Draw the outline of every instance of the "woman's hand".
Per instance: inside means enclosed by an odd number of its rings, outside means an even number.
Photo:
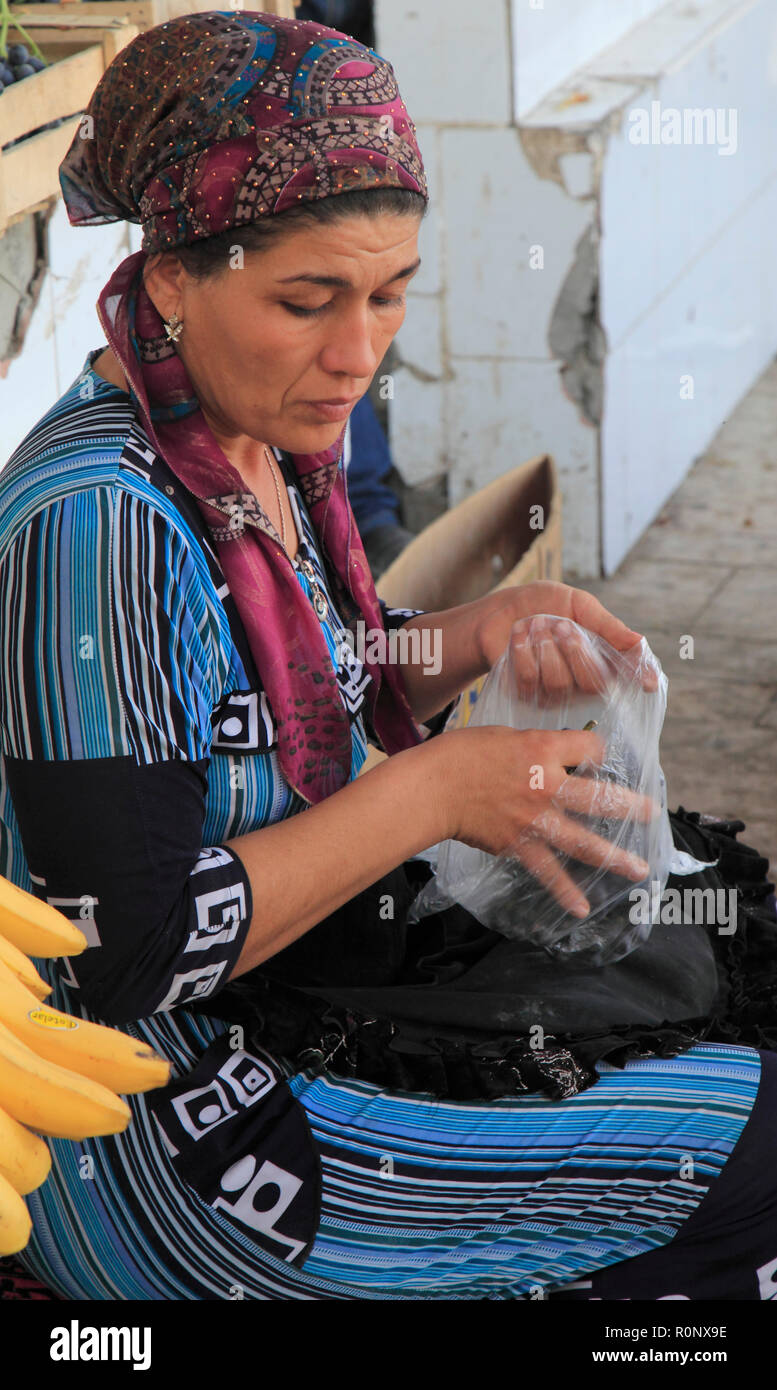
[[[448,836],[491,854],[516,857],[567,911],[584,918],[590,907],[577,885],[561,865],[557,852],[640,883],[651,871],[643,860],[617,847],[569,817],[566,812],[616,819],[631,817],[647,823],[661,810],[651,798],[609,782],[567,775],[566,768],[588,759],[598,764],[604,756],[604,741],[592,731],[516,731],[500,725],[447,731],[434,740],[438,770],[436,792],[441,790],[447,814]]]
[[[658,688],[658,670],[643,658],[642,637],[612,614],[590,593],[557,582],[539,581],[528,585],[504,590],[504,602],[481,619],[478,633],[484,664],[489,670],[503,654],[510,638],[515,673],[521,693],[534,695],[543,705],[565,699],[574,692],[593,693],[602,691],[607,675],[596,655],[593,645],[577,628],[582,628],[598,636],[631,661],[644,689],[652,692]],[[530,624],[522,621],[532,615],[551,615],[561,618],[561,622],[548,621],[539,616]],[[514,633],[515,624],[521,624],[519,631]]]

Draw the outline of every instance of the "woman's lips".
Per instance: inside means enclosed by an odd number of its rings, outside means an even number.
[[[342,403],[337,403],[317,401],[308,401],[303,403],[318,414],[322,420],[335,421],[345,419],[350,413],[359,397],[356,397]]]

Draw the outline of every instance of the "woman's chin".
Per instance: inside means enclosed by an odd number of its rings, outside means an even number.
[[[305,425],[299,424],[290,425],[288,429],[278,430],[278,437],[272,441],[276,446],[294,454],[310,454],[324,452],[333,446],[343,434],[348,418],[334,422]]]

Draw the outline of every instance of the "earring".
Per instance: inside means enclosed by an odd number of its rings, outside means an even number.
[[[170,341],[174,343],[178,341],[181,335],[183,327],[183,321],[178,317],[177,313],[174,312],[169,319],[164,321],[164,325],[166,333]]]

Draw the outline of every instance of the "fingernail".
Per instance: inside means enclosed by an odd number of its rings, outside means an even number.
[[[583,898],[577,898],[574,901],[571,909],[574,915],[580,918],[586,918],[589,914],[589,903]]]

